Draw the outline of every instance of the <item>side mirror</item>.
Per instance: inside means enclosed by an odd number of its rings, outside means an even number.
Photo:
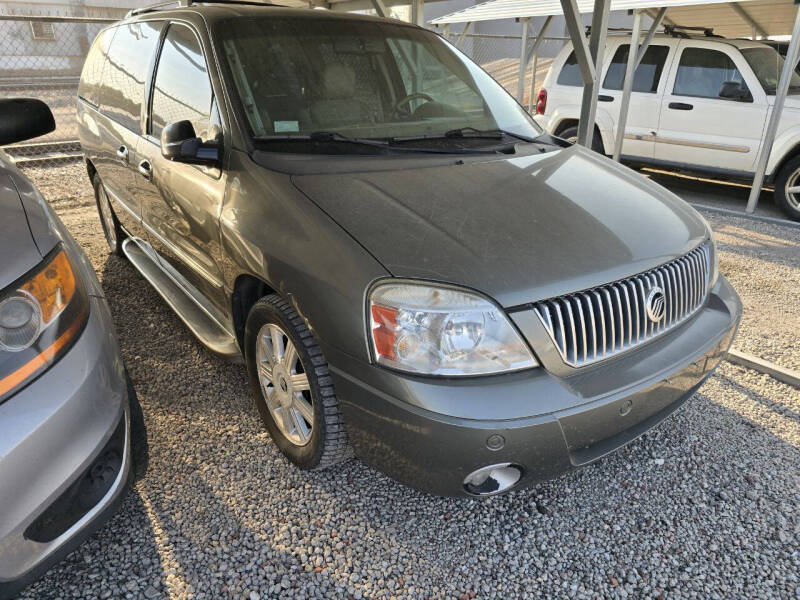
[[[728,81],[723,83],[719,93],[720,98],[730,99],[738,101],[747,101],[750,97],[750,92],[740,82],[732,81]]]
[[[193,164],[213,165],[219,163],[219,146],[215,143],[204,143],[196,134],[192,123],[186,120],[171,123],[165,126],[161,134],[161,146],[162,156],[172,161]]]
[[[23,141],[44,135],[55,130],[56,125],[52,113],[47,104],[38,99],[26,98],[0,99],[0,146]]]

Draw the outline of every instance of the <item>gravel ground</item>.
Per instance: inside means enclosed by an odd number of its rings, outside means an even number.
[[[80,166],[31,173],[90,257],[102,279],[117,326],[123,353],[144,409],[150,437],[151,468],[109,524],[25,593],[24,598],[239,598],[529,598],[533,597],[800,598],[800,395],[797,390],[750,370],[724,363],[691,402],[662,425],[619,452],[567,477],[487,501],[437,498],[406,488],[354,460],[335,470],[302,475],[281,457],[260,425],[241,366],[227,364],[204,350],[129,263],[107,254],[88,186]],[[744,298],[747,313],[736,347],[798,368],[798,231],[708,214],[720,237],[722,266]]]

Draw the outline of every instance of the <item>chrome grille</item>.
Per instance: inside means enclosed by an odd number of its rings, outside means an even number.
[[[614,356],[655,338],[686,320],[704,304],[708,291],[710,264],[710,250],[706,243],[678,259],[638,275],[595,288],[534,303],[533,307],[552,339],[564,361],[573,366],[580,367]],[[655,322],[648,314],[647,305],[650,294],[657,295],[656,287],[663,291],[663,317]],[[657,310],[659,303],[654,301],[653,305]]]

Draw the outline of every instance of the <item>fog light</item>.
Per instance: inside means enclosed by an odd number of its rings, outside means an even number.
[[[502,463],[484,467],[475,471],[466,477],[464,481],[464,487],[467,492],[473,495],[481,496],[485,496],[497,494],[510,490],[521,479],[523,472],[522,467],[509,463]]]

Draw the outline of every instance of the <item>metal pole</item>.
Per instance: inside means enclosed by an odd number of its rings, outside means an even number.
[[[592,60],[594,64],[595,77],[584,86],[581,113],[578,128],[578,142],[586,147],[591,148],[593,139],[600,79],[604,57],[610,8],[610,0],[595,0],[589,48]]]
[[[424,26],[424,0],[411,0],[411,22],[416,25],[420,26]]]
[[[455,46],[459,49],[472,25],[472,22],[467,22],[464,27],[463,31],[460,34],[455,43]]]
[[[517,101],[522,103],[523,101],[525,82],[525,76],[527,64],[527,47],[530,28],[530,18],[522,18],[522,31],[520,53],[520,62],[518,72]]]
[[[371,0],[372,5],[376,12],[377,16],[385,18],[389,17],[389,12],[384,4],[383,0]]]
[[[530,89],[528,111],[532,112],[535,104],[535,100],[534,96],[536,92],[535,86],[536,82],[538,62],[538,52],[539,48],[544,41],[546,33],[553,18],[551,14],[546,19],[541,28],[531,50],[530,56],[533,60],[532,67],[531,84]]]
[[[759,154],[753,184],[746,210],[749,214],[754,212],[757,206],[769,159],[791,80],[800,56],[800,4],[797,11],[790,43],[778,86],[774,105]]]
[[[641,23],[642,17],[641,10],[637,9],[633,11],[633,25],[631,43],[629,47],[629,54],[627,63],[620,109],[617,125],[615,145],[613,155],[615,161],[619,162],[625,137],[626,126],[635,74],[636,65],[636,61],[639,51],[639,45],[641,30]]]
[[[636,67],[637,69],[644,56],[644,54],[654,38],[657,30],[666,19],[667,7],[662,7],[653,18],[653,22],[643,42],[640,46],[640,48],[636,58]],[[647,12],[648,16],[651,13]]]
[[[446,23],[444,27],[444,38],[449,41],[450,39],[450,23]]]

